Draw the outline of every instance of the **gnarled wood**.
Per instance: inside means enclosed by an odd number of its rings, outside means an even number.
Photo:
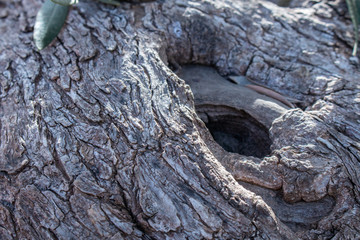
[[[0,193],[0,239],[306,239],[352,239],[360,234],[360,180],[359,76],[358,67],[349,61],[352,43],[352,27],[340,1],[300,2],[290,8],[282,8],[266,1],[181,1],[175,0],[148,2],[139,4],[125,3],[118,8],[92,2],[82,2],[72,8],[65,27],[55,42],[41,52],[36,51],[32,39],[35,16],[42,2],[30,0],[0,1],[0,28],[2,39],[0,43]],[[243,116],[251,116],[264,126],[271,140],[271,153],[264,157],[246,156],[225,151],[214,139],[197,113],[220,112],[235,106],[225,106],[219,110],[200,107],[188,84],[176,75],[184,64],[199,64],[213,67],[222,76],[241,75],[274,89],[287,96],[301,100],[300,108],[288,109],[281,106],[279,117],[261,119],[261,113],[233,101]],[[205,107],[216,106],[216,95]]]

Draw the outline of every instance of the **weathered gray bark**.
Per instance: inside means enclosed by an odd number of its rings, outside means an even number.
[[[349,61],[352,42],[352,24],[344,14],[342,1],[301,2],[292,8],[282,8],[265,1],[184,1],[170,0],[133,5],[128,2],[117,8],[91,2],[82,2],[73,8],[63,31],[52,45],[39,53],[32,42],[32,32],[36,14],[41,2],[37,0],[0,1],[0,100],[0,239],[290,239],[354,239],[360,235],[360,120],[359,68]],[[194,97],[188,85],[168,68],[168,64],[176,67],[189,63],[214,66],[221,75],[243,75],[301,101],[300,109],[285,109],[282,115],[264,126],[270,127],[271,155],[259,158],[226,152],[214,141],[205,125],[196,115]],[[215,98],[211,103],[200,105],[199,114],[209,114],[217,103]],[[251,110],[232,110],[235,117],[251,115]],[[212,116],[225,111],[222,103]],[[261,122],[261,116],[252,116]]]

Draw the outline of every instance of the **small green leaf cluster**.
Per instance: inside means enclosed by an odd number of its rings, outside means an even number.
[[[346,0],[347,5],[350,15],[353,25],[354,29],[355,39],[355,43],[354,43],[352,55],[355,56],[356,56],[358,47],[359,37],[359,33],[360,15],[360,0]]]
[[[45,0],[37,14],[34,29],[34,41],[36,46],[39,50],[43,49],[51,43],[58,34],[62,28],[64,24],[69,11],[70,6],[74,4],[78,3],[78,0]],[[115,0],[98,0],[101,2],[114,5],[119,5],[119,1]]]

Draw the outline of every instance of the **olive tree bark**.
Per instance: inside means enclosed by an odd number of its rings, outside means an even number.
[[[290,8],[282,8],[266,0],[228,1],[205,0],[197,1],[175,0],[148,2],[139,4],[125,3],[118,8],[86,0],[73,7],[62,32],[53,44],[40,52],[36,51],[32,38],[35,16],[41,4],[39,0],[0,1],[0,100],[0,239],[356,239],[360,233],[360,80],[357,59],[349,60],[353,40],[351,23],[343,1],[298,1]],[[186,64],[211,65],[221,76],[242,75],[301,101],[297,108],[290,109],[281,105],[280,115],[261,120],[261,110],[254,115],[250,103],[238,108],[235,100],[228,107],[226,98],[198,96],[179,75]],[[226,110],[232,119],[251,117],[256,119],[269,136],[271,147],[266,156],[249,156],[228,152],[215,142],[206,125],[206,117],[214,118]],[[248,99],[246,93],[239,91],[239,98]],[[233,129],[242,132],[248,124]],[[236,93],[232,92],[231,98],[236,100]]]

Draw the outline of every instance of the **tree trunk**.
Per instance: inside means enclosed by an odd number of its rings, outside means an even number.
[[[50,46],[40,52],[36,51],[31,37],[36,14],[41,4],[39,0],[0,1],[0,100],[0,239],[354,239],[360,236],[360,87],[357,59],[349,60],[353,40],[351,23],[343,1],[299,1],[290,8],[283,8],[265,0],[219,1],[215,0],[187,1],[172,0],[141,3],[124,3],[118,7],[87,1],[74,6],[60,35]],[[226,79],[230,75],[242,75],[300,101],[294,109]]]

